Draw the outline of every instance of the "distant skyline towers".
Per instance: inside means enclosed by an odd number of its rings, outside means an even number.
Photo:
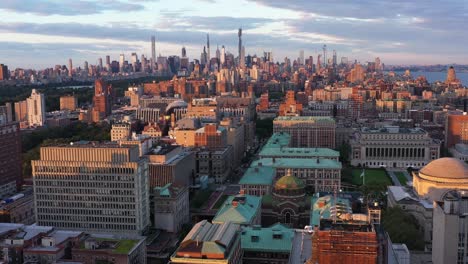
[[[333,67],[336,67],[337,65],[337,55],[336,50],[333,50],[333,57],[332,64],[333,62]]]
[[[221,55],[220,60],[221,68],[225,63],[225,54],[226,56],[225,51],[225,46],[223,45],[221,51]]]
[[[207,34],[207,63],[206,61],[208,68],[209,70],[210,68],[210,62],[211,58],[210,53],[210,47],[209,34]]]
[[[323,45],[323,66],[326,67],[327,63],[327,46],[325,45]]]
[[[182,48],[181,55],[184,59],[186,56],[186,49],[184,45]]]
[[[238,48],[239,61],[239,64],[241,64],[242,50],[242,28],[239,28],[238,35],[239,39]]]
[[[300,50],[299,55],[299,64],[302,65],[304,64],[304,50]]]
[[[125,59],[125,55],[124,54],[120,54],[119,61],[119,71],[122,72],[123,72]]]
[[[84,65],[84,70],[87,74],[89,70],[89,66],[87,61],[85,61],[83,67]]]
[[[72,69],[73,65],[72,63],[72,59],[70,58],[68,62],[68,76],[71,77],[72,77]]]
[[[241,49],[240,63],[240,67],[243,68],[245,68],[245,46],[242,46]]]
[[[107,71],[110,71],[110,64],[111,66],[110,60],[110,56],[108,55],[106,55],[106,67]]]
[[[102,58],[99,58],[98,61],[99,69],[102,70],[103,66],[103,62]]]
[[[151,38],[151,69],[154,70],[155,70],[156,60],[156,50],[155,41],[155,37],[154,34]]]
[[[136,53],[135,52],[131,54],[131,60],[133,71],[134,72],[138,71],[137,70],[138,57]]]

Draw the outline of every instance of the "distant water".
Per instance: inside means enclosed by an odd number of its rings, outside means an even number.
[[[93,88],[93,86],[91,85],[72,85],[68,86],[65,86],[57,87],[57,89],[70,89],[68,88],[74,89]]]
[[[428,82],[431,83],[438,81],[442,81],[442,82],[446,80],[447,73],[445,72],[426,72],[420,71],[422,72],[416,71],[411,71],[411,76],[412,74],[413,78],[417,78],[419,76],[425,76]],[[464,86],[468,86],[468,73],[462,72],[460,73],[456,73],[456,77],[461,81]],[[404,71],[395,71],[395,73],[402,74],[400,75],[404,74]]]

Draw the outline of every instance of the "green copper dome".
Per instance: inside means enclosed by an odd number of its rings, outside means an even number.
[[[279,179],[276,183],[275,185],[275,189],[280,190],[278,189],[283,189],[292,190],[301,189],[305,188],[305,185],[303,181],[292,175],[288,174]]]

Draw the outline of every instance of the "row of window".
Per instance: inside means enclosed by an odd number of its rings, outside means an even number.
[[[101,188],[122,189],[132,189],[136,186],[134,182],[127,183],[129,182],[118,182],[88,181],[73,181],[51,180],[42,180],[40,181],[36,181],[36,184],[42,186],[56,186],[72,188],[74,187],[89,188]]]
[[[84,201],[97,202],[114,203],[118,203],[127,202],[131,203],[135,200],[129,200],[130,197],[114,196],[92,195],[70,195],[66,193],[61,195],[57,194],[58,195],[52,194],[36,194],[35,198],[38,201],[50,201],[51,205],[61,201],[68,201],[77,202]]]
[[[137,229],[136,225],[129,225],[113,223],[101,223],[79,222],[64,222],[63,220],[59,220],[55,221],[46,219],[48,220],[44,221],[39,220],[39,224],[45,226],[53,226],[61,228],[85,229],[108,230],[124,231],[125,230],[135,230]]]
[[[46,215],[38,214],[38,218],[39,222],[50,221],[61,221],[72,222],[95,223],[123,223],[132,224],[136,223],[136,217],[124,217],[112,216],[104,217],[97,215],[88,216],[82,215],[66,215],[62,214],[58,215],[52,215],[54,214]]]
[[[56,208],[60,207],[62,208],[85,209],[90,208],[103,209],[107,210],[110,209],[125,210],[125,212],[115,211],[113,212],[120,212],[119,215],[134,215],[132,211],[127,211],[135,208],[135,204],[110,203],[104,203],[106,204],[98,203],[92,203],[88,202],[86,203],[80,202],[82,203],[72,202],[60,202],[42,201],[38,200],[37,203],[38,212],[44,213],[48,212],[49,208]],[[95,211],[97,210],[92,210]]]

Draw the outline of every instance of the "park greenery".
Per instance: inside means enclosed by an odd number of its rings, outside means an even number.
[[[105,123],[99,124],[88,124],[79,122],[75,122],[67,126],[50,128],[45,128],[22,134],[23,165],[23,177],[27,178],[31,177],[32,170],[31,167],[31,161],[39,159],[39,151],[41,146],[59,143],[68,143],[81,140],[102,141],[110,140],[110,125]]]
[[[405,243],[410,250],[424,250],[424,234],[417,221],[414,216],[406,212],[400,207],[396,206],[397,207],[390,207],[384,210],[382,214],[382,223],[385,229],[388,233],[393,243]]]
[[[65,83],[54,83],[43,85],[8,86],[1,87],[0,92],[0,105],[3,105],[8,102],[12,102],[12,103],[24,100],[30,96],[32,89],[36,89],[45,95],[46,111],[55,111],[60,109],[60,97],[67,95],[75,95],[80,106],[91,104],[94,93],[93,84],[92,82],[84,82],[72,81]],[[155,82],[171,79],[167,77],[141,77],[143,78],[108,81],[112,86],[117,97],[123,97],[125,91],[129,86],[156,81]],[[71,86],[89,86],[91,87],[74,88]]]
[[[256,133],[257,137],[261,140],[263,139],[267,139],[272,135],[273,131],[273,119],[269,118],[267,119],[257,119],[256,122]]]

